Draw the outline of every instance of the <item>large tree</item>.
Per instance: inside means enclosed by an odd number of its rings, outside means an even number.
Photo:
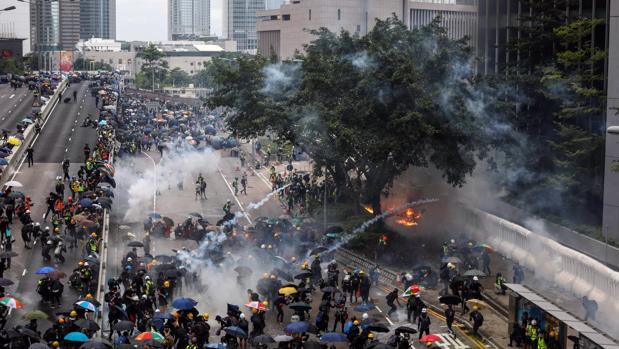
[[[142,65],[141,72],[144,77],[149,76],[151,81],[150,82],[150,86],[154,91],[155,85],[155,81],[161,81],[165,78],[167,71],[167,62],[163,61],[164,53],[158,49],[155,45],[151,43],[143,51],[138,54],[138,57],[142,58],[145,61]],[[138,78],[137,81],[144,81],[144,84],[146,84],[144,78]]]
[[[381,214],[380,199],[396,177],[411,166],[436,166],[449,184],[462,185],[475,166],[477,158],[484,156],[493,138],[481,115],[488,106],[475,89],[476,81],[472,78],[470,49],[465,40],[450,40],[437,21],[424,28],[411,30],[395,18],[378,20],[373,30],[364,37],[353,36],[344,31],[336,34],[324,29],[314,32],[317,38],[305,47],[305,53],[291,61],[269,64],[263,57],[243,57],[233,60],[215,60],[217,89],[210,101],[212,105],[224,105],[233,108],[226,122],[234,133],[244,137],[260,135],[271,130],[282,138],[305,149],[319,166],[324,166],[336,183],[356,180],[363,199],[371,204],[375,214]]]

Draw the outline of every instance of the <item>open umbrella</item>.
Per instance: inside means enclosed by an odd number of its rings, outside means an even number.
[[[36,274],[47,274],[56,270],[53,267],[45,266],[40,268],[36,271]]]
[[[199,303],[191,298],[178,298],[173,301],[172,304],[173,307],[180,310],[188,310],[193,308]]]
[[[191,212],[190,214],[189,212],[189,216],[194,218],[198,218],[202,219],[204,217],[199,213],[195,212]]]
[[[40,335],[34,331],[30,329],[26,328],[20,328],[18,331],[23,335],[28,337],[31,339],[33,339],[38,340],[40,337]]]
[[[251,340],[252,343],[257,344],[266,344],[275,343],[275,340],[269,335],[258,335],[260,336],[253,337]]]
[[[142,242],[138,241],[131,241],[126,245],[129,247],[144,247],[144,244]]]
[[[303,272],[294,276],[294,279],[298,279],[301,280],[309,278],[313,274],[310,272]]]
[[[297,302],[289,305],[289,308],[299,311],[307,311],[311,310],[312,306],[304,302]]]
[[[463,273],[464,276],[468,276],[471,277],[476,276],[483,277],[487,275],[483,272],[479,270],[475,269],[470,269]]]
[[[49,316],[47,314],[40,310],[32,310],[23,314],[22,318],[27,321],[34,320],[41,320],[48,319]]]
[[[414,334],[418,332],[417,330],[408,326],[400,326],[394,330],[397,333],[403,333]]]
[[[153,340],[162,341],[165,339],[164,336],[157,332],[153,331],[149,331],[147,332],[143,332],[139,334],[134,338],[136,341],[140,341]]]
[[[286,326],[284,330],[286,333],[293,334],[298,334],[306,332],[309,328],[310,327],[309,323],[302,321],[297,321],[299,322],[294,322],[290,323]]]
[[[283,270],[278,268],[274,268],[272,273],[285,280],[290,282],[293,281],[293,277],[288,273]]]
[[[247,334],[244,330],[237,326],[232,326],[222,329],[229,335],[230,335],[241,338],[247,338]]]
[[[110,349],[114,346],[108,340],[101,338],[93,338],[95,339],[91,339],[87,342],[81,345],[79,349]],[[119,349],[119,345],[115,348]]]
[[[19,146],[22,142],[21,140],[15,137],[12,136],[8,138],[7,143],[14,146]]]
[[[447,295],[445,296],[439,297],[439,301],[441,304],[452,305],[456,305],[460,304],[462,300],[461,299],[460,297],[453,295]]]
[[[459,257],[451,256],[444,256],[441,261],[444,263],[449,263],[458,264],[462,263],[462,261]]]
[[[494,252],[494,248],[490,245],[485,243],[480,243],[473,247],[472,250],[479,253],[485,251],[490,253]]]
[[[0,166],[5,166],[9,164],[7,160],[3,158],[0,158]]]
[[[153,212],[149,214],[148,217],[155,219],[160,219],[162,218],[161,214],[160,214],[156,212]]]
[[[427,334],[429,335],[425,335],[420,338],[420,342],[427,343],[439,342],[443,339],[442,338],[436,335],[432,334]]]
[[[154,259],[158,261],[157,262],[165,264],[175,262],[175,258],[171,256],[165,255],[156,255]]]
[[[79,205],[81,205],[83,207],[88,207],[92,205],[93,204],[93,200],[88,198],[84,198],[78,201]]]
[[[314,249],[310,252],[310,255],[317,255],[328,250],[326,247],[322,246]]]
[[[133,322],[126,320],[122,320],[114,325],[113,329],[116,331],[131,331],[134,327],[135,326]],[[158,318],[156,316],[162,314],[160,313],[156,313],[154,318]]]
[[[74,304],[84,309],[92,312],[96,312],[97,309],[95,305],[92,303],[88,301],[79,301]]]
[[[13,180],[5,183],[4,185],[8,187],[23,187],[23,184],[17,181]]]
[[[0,304],[2,304],[7,307],[15,309],[21,309],[23,306],[22,302],[17,299],[13,297],[7,297],[9,296],[0,298]]]
[[[286,296],[287,296],[298,293],[298,292],[297,288],[291,287],[283,287],[278,290],[278,293],[283,295]]]
[[[84,333],[80,332],[69,332],[64,338],[64,340],[74,342],[88,342],[89,338]]]
[[[272,338],[276,341],[274,342],[288,342],[293,340],[293,337],[285,335],[279,335]]]
[[[263,311],[267,311],[267,309],[265,305],[261,302],[257,301],[253,301],[245,304],[243,305],[249,308],[258,310]]]
[[[57,280],[63,278],[64,278],[67,276],[64,272],[60,271],[55,271],[48,273],[47,276],[52,279]]]
[[[421,285],[414,284],[410,286],[409,286],[407,290],[400,296],[402,297],[410,297],[415,295],[425,290],[425,286]]]
[[[320,339],[321,342],[330,343],[345,343],[349,342],[347,336],[341,333],[333,332],[329,332],[331,333],[326,333],[321,336]]]
[[[365,329],[369,331],[383,333],[387,333],[390,331],[387,325],[385,324],[377,323],[379,324],[373,324],[366,327]]]
[[[101,328],[100,327],[96,322],[90,319],[79,319],[74,322],[74,323],[77,327],[90,331],[97,331]]]
[[[171,218],[167,217],[163,217],[162,219],[165,224],[169,226],[173,226],[172,227],[175,225],[173,220]]]

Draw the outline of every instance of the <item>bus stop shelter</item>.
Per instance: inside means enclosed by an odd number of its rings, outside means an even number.
[[[619,349],[619,343],[584,322],[524,285],[518,284],[506,284],[509,291],[508,328],[508,334],[516,321],[522,324],[522,319],[525,313],[531,318],[535,318],[538,324],[548,335],[549,349]]]

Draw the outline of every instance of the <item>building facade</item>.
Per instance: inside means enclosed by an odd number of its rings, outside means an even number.
[[[384,0],[380,1],[366,0],[335,0],[326,2],[321,0],[297,0],[283,4],[279,9],[258,12],[257,30],[259,38],[258,53],[270,57],[274,55],[281,59],[291,58],[296,51],[302,52],[304,44],[309,43],[314,37],[308,30],[324,27],[335,32],[343,30],[364,35],[373,28],[376,19],[386,19],[394,14],[410,28],[416,28],[427,24],[439,16],[450,37],[455,38],[470,37],[473,45],[476,45],[477,19],[477,0]]]
[[[606,141],[605,162],[604,189],[603,224],[603,232],[607,240],[611,239],[619,242],[619,172],[616,171],[616,166],[619,161],[619,134],[613,133],[607,133]],[[611,0],[608,12],[608,62],[612,63],[608,65],[607,84],[607,108],[606,127],[619,126],[619,16],[619,0]]]
[[[168,0],[168,40],[181,40],[196,39],[204,37],[209,37],[210,33],[210,0]]]
[[[224,0],[223,7],[223,36],[229,40],[237,41],[237,51],[252,53],[256,53],[258,42],[258,38],[256,30],[257,12],[265,10],[265,0]]]
[[[80,38],[86,40],[91,38],[114,39],[116,38],[116,0],[80,0]]]

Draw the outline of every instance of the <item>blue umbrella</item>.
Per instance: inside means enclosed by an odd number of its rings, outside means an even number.
[[[148,215],[148,216],[155,219],[161,219],[162,217],[159,213],[155,212],[153,212]]]
[[[366,312],[375,309],[375,306],[372,304],[362,304],[352,308],[357,312]]]
[[[9,153],[4,152],[0,151],[0,158],[4,158],[10,155],[9,154]]]
[[[49,266],[45,266],[40,268],[36,271],[36,274],[47,274],[56,270],[52,267]]]
[[[8,165],[8,161],[6,159],[2,158],[0,158],[0,166],[3,166]]]
[[[79,201],[79,205],[83,206],[84,207],[88,207],[92,205],[93,203],[94,202],[90,199],[88,198],[84,198]]]
[[[298,322],[294,322],[290,323],[286,326],[284,330],[286,333],[295,334],[300,334],[306,332],[309,328],[310,327],[309,323],[300,321]]]
[[[178,298],[180,299],[175,299],[172,304],[173,307],[180,310],[188,310],[193,308],[199,303],[194,300],[190,298]]]
[[[29,118],[25,118],[21,121],[28,124],[32,124],[33,122],[34,121]]]
[[[64,340],[68,341],[77,342],[88,342],[89,340],[89,338],[84,333],[80,332],[70,332],[72,333],[68,333],[64,338]]]
[[[88,301],[79,301],[74,304],[80,307],[89,311],[96,312],[97,309],[96,308],[95,304],[92,303]]]
[[[99,121],[98,125],[100,126],[104,126],[108,124],[106,120],[102,120],[100,121]]]
[[[7,153],[11,153],[11,149],[5,146],[5,147],[0,148],[0,151]]]
[[[320,341],[327,343],[345,343],[349,342],[347,336],[341,333],[333,332],[329,333],[325,333],[320,337]]]
[[[231,326],[223,329],[228,335],[231,335],[237,337],[243,338],[247,338],[247,334],[244,330],[237,326]]]
[[[153,317],[153,319],[162,319],[173,320],[175,319],[174,316],[169,313],[165,312],[156,312]]]

